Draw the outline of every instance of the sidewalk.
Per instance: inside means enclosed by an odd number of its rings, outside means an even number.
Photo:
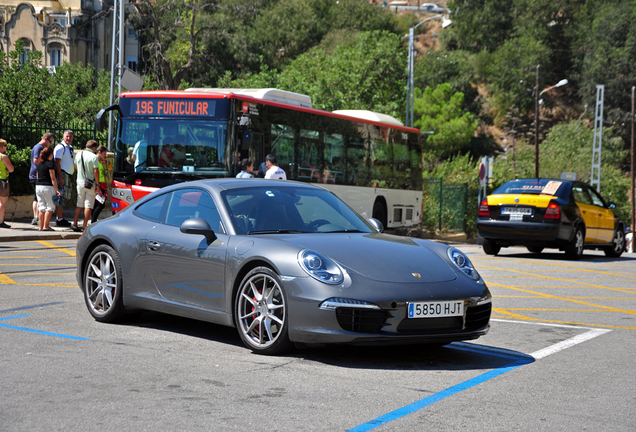
[[[57,228],[54,222],[55,214],[49,226],[55,231],[40,231],[38,226],[31,225],[32,218],[17,218],[13,220],[6,219],[5,222],[12,227],[8,229],[0,229],[0,242],[29,241],[43,240],[78,239],[82,233],[73,231],[71,228]],[[74,209],[64,209],[64,218],[72,224],[74,216]],[[112,215],[110,208],[102,210],[98,220],[106,219]],[[83,212],[78,222],[78,226],[82,227],[83,221]]]

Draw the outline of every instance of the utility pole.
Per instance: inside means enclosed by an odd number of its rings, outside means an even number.
[[[536,70],[536,75],[535,98],[535,176],[538,180],[539,176],[539,116],[539,85],[540,65],[537,65]]]
[[[636,212],[635,210],[636,206],[635,171],[634,163],[635,149],[635,128],[634,124],[636,120],[635,104],[636,94],[636,87],[632,86],[631,125],[631,198],[631,222],[632,244],[632,251],[634,251],[634,237],[636,234]]]
[[[114,0],[113,11],[113,22],[112,33],[113,37],[112,41],[111,62],[110,105],[114,105],[116,100],[121,92],[121,80],[124,70],[123,66],[124,38],[124,0]],[[114,115],[112,110],[109,114],[108,141],[108,147],[109,151],[113,151],[113,137]],[[114,90],[117,85],[117,91]]]

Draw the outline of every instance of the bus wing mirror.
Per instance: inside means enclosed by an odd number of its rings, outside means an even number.
[[[98,112],[98,113],[96,117],[96,130],[99,132],[103,131],[106,126],[107,117],[105,114],[110,111],[116,109],[117,109],[120,114],[122,112],[121,111],[118,104],[115,104],[102,109]]]

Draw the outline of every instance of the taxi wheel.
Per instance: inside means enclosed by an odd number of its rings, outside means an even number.
[[[614,257],[616,258],[621,256],[625,248],[625,236],[624,231],[620,226],[616,231],[613,238],[612,242],[612,246],[606,247],[604,251],[607,257]]]
[[[585,235],[583,230],[579,227],[577,227],[574,235],[572,240],[568,245],[565,251],[566,255],[569,259],[577,260],[581,258],[583,254],[584,244]]]
[[[530,246],[526,248],[528,249],[528,251],[532,253],[536,253],[537,254],[542,252],[544,248],[542,247]]]
[[[483,249],[486,254],[491,255],[497,255],[501,248],[502,247],[492,240],[488,239],[484,239],[483,242]]]

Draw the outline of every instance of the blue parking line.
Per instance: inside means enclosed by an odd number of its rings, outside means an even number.
[[[0,323],[0,327],[29,332],[43,335],[63,338],[77,340],[90,340],[87,338],[67,335],[56,333],[49,332],[33,329],[22,327],[15,326],[2,323]],[[27,317],[30,315],[15,315],[17,316],[5,317],[0,318],[0,321],[25,317]]]
[[[471,344],[463,344],[460,346],[453,344],[448,346],[450,348],[473,352],[500,357],[515,359],[515,361],[503,367],[492,370],[469,380],[432,395],[379,417],[368,422],[348,430],[347,432],[357,432],[368,431],[417,411],[443,399],[473,387],[524,365],[534,362],[534,358],[530,356],[516,356],[489,350],[481,350],[477,348],[467,347]]]

